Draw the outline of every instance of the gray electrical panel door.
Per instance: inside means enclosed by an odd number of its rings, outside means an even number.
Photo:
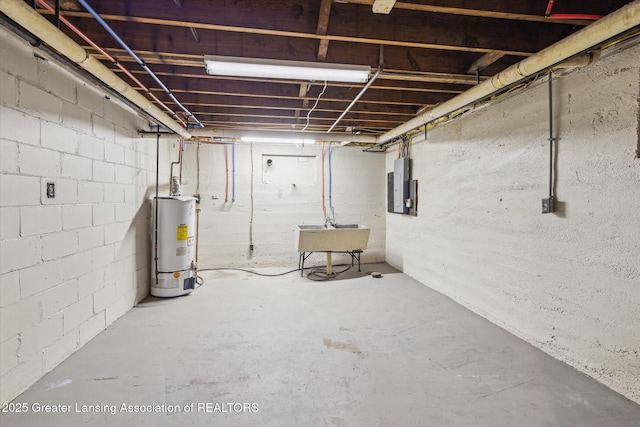
[[[392,213],[394,212],[394,172],[389,172],[387,175],[387,212]]]
[[[408,197],[409,167],[409,157],[402,157],[394,160],[394,212],[397,213],[404,213],[406,210],[405,201]]]

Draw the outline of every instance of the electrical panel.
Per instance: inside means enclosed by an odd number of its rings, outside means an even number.
[[[418,180],[410,180],[410,159],[407,157],[400,157],[394,161],[394,172],[387,172],[387,212],[392,213],[406,214],[413,216],[417,216],[418,186]]]
[[[390,213],[394,212],[394,172],[389,172],[387,175],[387,212],[391,212]]]
[[[404,213],[408,212],[404,201],[408,198],[409,182],[409,157],[400,157],[394,161],[394,177],[393,198],[394,202],[393,207],[393,212],[398,213]]]

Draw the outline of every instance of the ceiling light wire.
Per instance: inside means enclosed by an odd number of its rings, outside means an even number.
[[[314,111],[318,104],[320,99],[325,92],[327,87],[327,81],[324,81],[324,86],[322,90],[318,96],[313,106],[308,112],[306,116],[306,124],[302,131],[303,133],[309,126],[311,113]]]

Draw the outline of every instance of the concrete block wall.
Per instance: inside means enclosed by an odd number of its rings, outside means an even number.
[[[226,167],[224,146],[201,143],[199,151],[201,208],[199,242],[199,264],[200,268],[219,267],[272,267],[297,268],[298,260],[294,231],[297,224],[324,224],[324,216],[322,208],[321,145],[298,146],[287,144],[237,143],[235,147],[235,201],[232,201],[232,188],[231,177],[229,184],[229,200],[225,202],[225,183]],[[381,172],[384,168],[384,155],[362,152],[362,148],[339,147],[332,150],[332,199],[337,223],[360,223],[371,227],[369,244],[362,256],[362,262],[378,262],[384,260],[386,189],[386,179]],[[188,142],[185,149],[183,175],[185,179],[184,195],[195,195],[197,184],[197,144]],[[249,232],[251,216],[251,161],[253,157],[253,237],[254,251],[249,251]],[[305,266],[324,265],[325,255],[318,253],[309,258]],[[335,264],[351,261],[349,256],[334,255]],[[325,177],[327,211],[330,216],[328,194],[328,172]],[[230,145],[228,149],[229,171],[232,169]],[[266,159],[272,159],[272,166],[266,166]],[[304,162],[302,167],[294,162]]]
[[[541,215],[541,199],[548,195],[548,80],[472,113],[430,130],[427,142],[415,140],[412,146],[413,177],[419,180],[419,216],[414,218],[387,214],[387,261],[432,288],[438,290],[559,359],[584,372],[631,399],[640,402],[640,267],[640,143],[639,139],[640,45],[606,56],[599,62],[556,79],[553,86],[557,153],[557,180],[558,212]],[[387,155],[386,169],[391,172],[396,155],[395,150]]]
[[[148,293],[149,221],[150,210],[146,201],[155,182],[155,141],[137,138],[137,130],[146,125],[134,114],[50,61],[42,58],[43,54],[4,29],[0,29],[0,142],[1,146],[0,207],[0,402],[11,400],[122,315]],[[47,198],[46,189],[49,182],[55,183],[55,198]]]

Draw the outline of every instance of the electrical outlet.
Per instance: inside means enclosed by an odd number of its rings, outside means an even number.
[[[55,198],[55,183],[51,182],[48,182],[47,185],[46,190],[47,198]]]
[[[542,199],[542,212],[543,214],[547,213],[551,213],[555,211],[555,202],[554,197],[552,197],[548,198]]]

